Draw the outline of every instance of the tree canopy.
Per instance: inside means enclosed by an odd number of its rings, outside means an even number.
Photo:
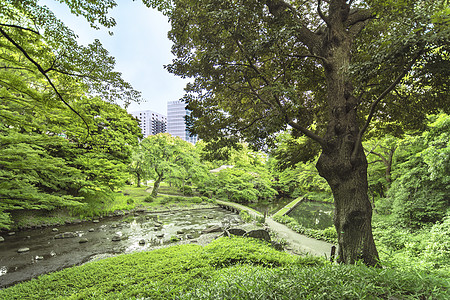
[[[159,186],[161,182],[167,179],[180,186],[183,186],[186,180],[195,179],[206,171],[200,163],[199,158],[194,146],[190,143],[185,141],[178,137],[175,137],[167,133],[160,133],[158,134],[149,136],[142,141],[139,146],[135,148],[135,154],[134,158],[139,160],[133,164],[141,164],[143,169],[148,178],[153,179],[154,183],[152,193],[153,198],[157,196]]]

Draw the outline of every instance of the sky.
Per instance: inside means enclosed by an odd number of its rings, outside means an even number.
[[[170,51],[172,43],[167,37],[167,32],[171,29],[167,18],[157,11],[144,6],[141,1],[117,1],[118,5],[109,13],[116,21],[117,25],[111,29],[103,28],[99,30],[92,29],[84,18],[72,15],[66,5],[60,3],[56,0],[40,0],[40,4],[48,6],[56,16],[60,19],[79,36],[78,43],[85,45],[91,43],[96,39],[100,40],[103,46],[116,60],[116,71],[121,72],[124,79],[132,85],[134,89],[142,92],[142,98],[146,100],[140,104],[133,103],[127,108],[129,112],[139,110],[151,110],[161,114],[167,115],[167,102],[180,99],[184,94],[184,88],[187,81],[169,73],[163,66],[172,62],[173,56]],[[114,32],[113,37],[108,34],[109,30]]]

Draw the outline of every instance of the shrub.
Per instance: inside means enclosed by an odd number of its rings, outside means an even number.
[[[190,200],[190,202],[195,203],[202,203],[203,201],[201,197],[192,197],[188,200]]]
[[[322,233],[327,239],[328,240],[334,240],[334,242],[338,238],[336,230],[334,226],[332,226],[323,230]]]
[[[245,222],[247,222],[247,223],[252,221],[252,217],[251,216],[247,211],[243,210],[241,210],[239,214],[240,218]]]
[[[285,215],[281,216],[278,215],[274,217],[275,222],[276,221],[286,225],[287,226],[298,233],[306,235],[313,238],[326,241],[332,243],[337,243],[337,235],[336,230],[332,227],[327,228],[323,230],[306,228],[298,223],[295,219],[289,216]]]
[[[180,189],[185,196],[191,196],[193,195],[193,191],[191,186],[186,185],[180,188]]]
[[[153,196],[149,195],[144,198],[144,202],[149,203],[155,202],[153,201],[155,200]]]
[[[171,196],[173,197],[169,197],[170,201],[177,202],[183,202],[185,199],[185,197],[181,196]]]
[[[163,197],[159,199],[159,203],[162,205],[164,205],[170,202],[171,200],[171,198],[169,197]]]
[[[433,226],[426,240],[427,242],[426,246],[423,252],[421,253],[425,261],[433,262],[433,267],[437,268],[444,267],[450,268],[450,215],[444,218],[443,223],[438,223]]]

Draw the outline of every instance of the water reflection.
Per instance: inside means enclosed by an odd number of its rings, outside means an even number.
[[[287,215],[293,218],[301,225],[307,228],[318,229],[324,229],[333,226],[333,212],[334,206],[330,203],[317,202],[309,201],[303,201],[292,211]]]
[[[276,201],[270,202],[266,202],[248,203],[244,203],[244,205],[252,208],[258,211],[263,214],[267,212],[270,216],[271,215],[275,213],[291,202],[294,199],[288,198],[283,198],[279,199],[274,200]]]

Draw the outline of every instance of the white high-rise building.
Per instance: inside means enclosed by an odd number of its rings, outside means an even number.
[[[179,100],[174,101],[169,101],[167,105],[167,132],[173,136],[177,136],[184,140],[194,144],[197,142],[197,136],[191,136],[186,126],[185,116],[190,115],[190,111],[186,109],[186,104]]]
[[[144,110],[140,111],[136,111],[129,113],[140,121],[139,127],[140,126],[144,138],[150,135],[154,135],[160,133],[165,133],[167,130],[167,117],[163,115],[150,110]]]

